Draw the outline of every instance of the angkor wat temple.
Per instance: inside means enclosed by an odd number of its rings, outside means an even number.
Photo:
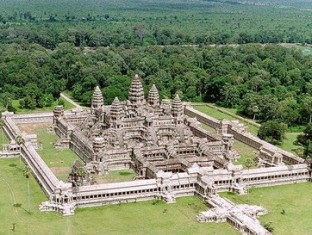
[[[197,221],[202,222],[228,222],[245,234],[270,234],[255,217],[266,212],[265,208],[242,205],[235,205],[231,202],[218,196],[217,192],[228,191],[242,194],[247,192],[248,187],[262,187],[311,181],[311,167],[301,158],[268,143],[254,136],[245,129],[243,125],[235,121],[217,120],[196,110],[190,105],[181,101],[177,94],[173,100],[164,99],[160,102],[158,91],[155,85],[151,87],[146,100],[141,80],[136,74],[132,80],[127,101],[121,101],[116,97],[111,105],[104,105],[103,95],[97,86],[92,97],[91,109],[75,109],[65,112],[62,106],[57,106],[53,113],[23,114],[3,113],[4,131],[13,142],[19,136],[25,141],[16,148],[14,144],[6,147],[2,156],[16,156],[16,151],[20,154],[43,190],[48,195],[48,200],[40,205],[41,211],[56,211],[66,215],[73,215],[75,208],[124,203],[148,200],[162,199],[169,203],[175,202],[175,197],[197,195],[214,209],[198,214]],[[18,129],[19,124],[50,123],[59,138],[55,146],[59,148],[71,148],[82,160],[74,163],[67,183],[58,179],[36,151],[38,147],[36,136],[23,133]],[[103,175],[111,171],[120,169],[133,169],[137,175],[135,180],[124,182],[94,184],[86,177],[91,174]],[[256,150],[257,168],[245,169],[240,165],[233,164],[239,156],[232,147],[235,140],[241,142]]]
[[[166,172],[186,172],[187,169],[195,164],[200,167],[224,168],[235,155],[231,150],[234,135],[223,133],[220,129],[220,135],[209,136],[208,132],[201,127],[199,122],[194,118],[189,117],[184,114],[184,107],[178,95],[171,101],[164,98],[160,104],[158,91],[155,85],[151,87],[146,101],[140,77],[136,74],[131,81],[128,100],[120,102],[117,96],[110,106],[104,106],[102,91],[97,86],[93,94],[90,114],[84,112],[65,115],[58,108],[55,112],[55,127],[58,134],[62,137],[60,143],[74,145],[70,147],[87,163],[89,171],[103,174],[110,170],[128,168],[133,168],[141,179],[156,178],[156,174],[161,171]],[[78,139],[74,142],[67,138],[64,129],[70,129],[74,132],[69,137]]]

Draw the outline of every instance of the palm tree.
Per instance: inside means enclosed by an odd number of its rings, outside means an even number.
[[[252,108],[253,116],[253,120],[254,122],[256,118],[256,114],[260,111],[258,106],[256,105],[255,104]]]
[[[23,171],[23,175],[27,180],[27,189],[28,193],[27,191],[28,196],[27,194],[28,198],[28,207],[29,211],[28,211],[30,214],[30,189],[29,180],[31,173],[30,168],[26,165]]]
[[[18,143],[19,148],[21,148],[21,145],[25,143],[25,141],[22,136],[19,135],[15,137],[15,141],[17,145]],[[20,164],[21,162],[21,151],[20,153]]]
[[[254,164],[253,160],[250,158],[249,158],[245,161],[244,165],[248,170],[248,182],[247,189],[247,193],[250,193],[248,192],[249,186],[249,182],[250,184],[249,180],[250,176],[249,178],[249,171],[250,169]]]
[[[83,185],[83,180],[86,174],[86,172],[84,168],[83,167],[79,167],[77,170],[77,173],[76,171],[78,178],[79,176],[80,184]]]
[[[25,141],[22,136],[19,135],[15,137],[15,142],[20,146],[25,143]]]

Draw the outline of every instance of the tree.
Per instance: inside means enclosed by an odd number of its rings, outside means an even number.
[[[244,97],[241,102],[241,104],[239,108],[239,112],[249,117],[253,117],[254,118],[256,114],[258,118],[258,119],[266,121],[266,120],[274,118],[276,114],[276,111],[278,107],[278,102],[276,98],[274,96],[270,95],[261,95],[257,93],[249,93],[244,96]]]
[[[19,135],[15,137],[15,141],[19,146],[21,149],[21,145],[25,143],[25,141],[22,136]],[[20,157],[19,155],[20,162],[21,164],[21,158],[22,156],[20,151],[20,155],[19,153]]]
[[[253,116],[253,121],[255,121],[256,115],[259,111],[259,107],[256,105],[255,104],[252,108]]]
[[[30,173],[30,168],[27,166],[26,165],[23,171],[23,175],[27,180],[30,176],[31,172]]]
[[[12,108],[12,95],[10,93],[6,92],[2,93],[4,94],[1,94],[0,98],[1,102],[7,112],[10,108],[11,106]]]
[[[25,141],[22,136],[19,135],[15,137],[15,142],[20,146],[25,143]]]
[[[244,165],[248,170],[249,173],[250,168],[254,166],[254,163],[252,159],[250,158],[248,158],[244,163]],[[248,183],[248,188],[249,186],[249,181]],[[249,180],[249,177],[248,178]]]
[[[273,144],[280,144],[284,137],[285,133],[287,129],[287,125],[276,120],[273,120],[263,123],[259,129],[258,133],[258,137]]]
[[[312,158],[312,123],[309,123],[305,129],[303,134],[297,136],[297,143],[303,146],[304,150],[303,155],[304,158]]]
[[[276,116],[280,121],[285,123],[289,125],[297,122],[300,116],[299,111],[299,106],[297,102],[293,97],[290,97],[278,103],[280,104],[279,105],[277,109]]]
[[[312,96],[308,95],[307,95],[303,98],[302,105],[303,111],[308,115],[309,119],[309,123],[311,123],[312,119]]]
[[[209,79],[206,84],[206,90],[205,101],[214,102],[219,101],[219,102],[224,100],[224,93],[223,91],[226,86],[226,85],[230,83],[230,79],[226,77],[216,77]]]
[[[274,231],[274,227],[272,226],[272,222],[268,222],[264,224],[264,228],[270,232],[273,232]]]
[[[250,158],[249,158],[245,161],[244,165],[248,170],[252,167],[254,166],[254,161]]]
[[[85,167],[79,167],[77,170],[77,174],[79,182],[80,180],[80,185],[83,185],[83,181],[85,176],[86,176],[86,172],[84,168]]]
[[[26,165],[23,171],[23,175],[27,180],[27,188],[28,204],[28,213],[30,213],[30,190],[29,179],[31,175],[31,173],[30,168]]]

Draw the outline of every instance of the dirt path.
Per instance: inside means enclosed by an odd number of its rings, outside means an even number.
[[[64,94],[62,93],[60,93],[60,96],[73,105],[77,108],[83,109],[82,108],[78,103],[77,103]]]

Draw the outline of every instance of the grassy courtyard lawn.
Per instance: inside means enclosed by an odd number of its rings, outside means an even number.
[[[78,159],[78,157],[74,152],[69,149],[55,149],[54,145],[57,139],[58,138],[54,132],[50,132],[45,128],[39,128],[36,132],[40,141],[42,145],[42,150],[38,150],[38,152],[42,158],[48,165],[50,167],[69,167],[73,165],[74,160]]]
[[[38,150],[38,152],[42,158],[46,163],[49,167],[60,180],[66,180],[71,170],[71,166],[73,165],[74,160],[79,159],[79,158],[72,150],[68,149],[55,149],[54,145],[57,139],[58,138],[54,132],[47,131],[47,128],[39,128],[35,131],[42,146],[42,150]]]
[[[271,221],[274,228],[273,234],[296,234],[305,235],[311,234],[312,228],[312,216],[311,212],[312,208],[312,183],[304,183],[302,184],[296,184],[286,185],[264,188],[251,189],[250,195],[238,195],[230,193],[222,193],[221,196],[224,196],[236,203],[241,203],[259,205],[265,207],[270,212],[266,215],[260,216],[260,220],[263,224]],[[285,213],[281,213],[283,209]]]
[[[108,183],[119,182],[130,181],[135,180],[136,174],[133,169],[125,169],[123,170],[116,170],[108,172],[109,173],[104,175],[98,176],[96,176],[95,179],[97,183]]]
[[[225,119],[230,120],[232,120],[235,119],[231,116],[225,113],[223,113],[215,109],[205,105],[195,106],[194,104],[193,108],[197,110],[206,114],[219,120]]]
[[[255,149],[240,141],[236,140],[235,140],[233,145],[233,149],[237,151],[241,157],[234,162],[234,164],[239,165],[241,165],[240,164],[244,166],[247,159],[251,159],[254,160],[259,153],[259,151]]]
[[[31,176],[29,180],[29,195],[28,192],[27,180],[23,175],[24,165],[17,159],[0,159],[0,215],[1,221],[0,234],[16,234],[31,235],[35,234],[58,235],[84,235],[107,234],[215,234],[240,234],[227,223],[212,224],[201,224],[194,220],[199,211],[207,210],[202,201],[195,197],[178,198],[176,204],[166,204],[162,201],[155,203],[152,201],[89,208],[77,209],[75,215],[70,217],[65,217],[53,212],[39,212],[38,207],[42,201],[48,200],[33,177]],[[16,227],[14,232],[11,230],[14,222]]]
[[[49,167],[60,180],[66,180],[71,170],[71,166],[73,165],[74,160],[79,159],[79,158],[72,150],[68,149],[55,149],[54,145],[58,139],[57,135],[53,132],[48,130],[51,124],[35,124],[37,125],[29,124],[19,125],[20,130],[29,133],[37,134],[38,139],[40,144],[42,144],[42,149],[39,149],[38,152],[42,158]]]
[[[205,124],[201,123],[200,126],[204,129],[211,133],[216,133],[216,130],[213,128]]]
[[[58,100],[54,101],[50,107],[37,108],[32,110],[33,109],[28,109],[22,108],[20,107],[19,100],[13,100],[12,103],[13,108],[17,111],[14,112],[19,113],[26,113],[43,112],[49,112],[54,110],[54,109],[58,104]],[[66,110],[70,109],[75,108],[73,105],[64,99],[62,98],[58,98],[64,102],[64,109]]]

